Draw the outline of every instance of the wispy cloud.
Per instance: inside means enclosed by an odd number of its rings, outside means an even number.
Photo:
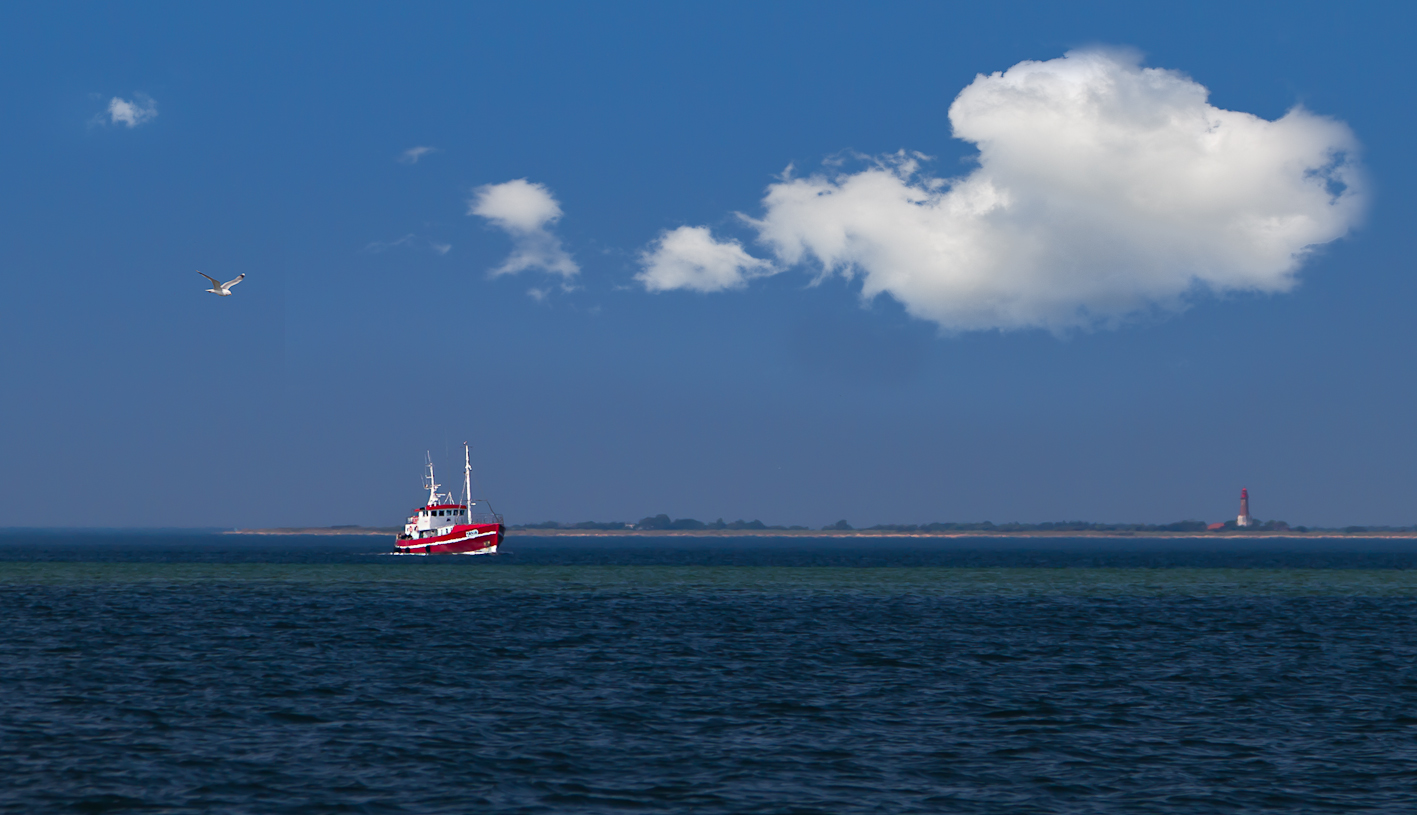
[[[376,241],[368,243],[364,248],[364,251],[377,253],[401,246],[406,246],[416,239],[416,235],[408,234],[396,240],[390,241]]]
[[[569,253],[562,248],[560,239],[548,229],[563,215],[559,203],[544,185],[523,178],[499,184],[482,186],[475,189],[469,203],[468,214],[483,217],[508,234],[513,239],[513,252],[502,265],[490,271],[493,276],[512,274],[529,269],[540,269],[569,279],[579,273],[580,269]]]
[[[144,94],[135,94],[133,101],[126,100],[119,97],[112,97],[105,112],[108,118],[106,122],[102,113],[95,117],[95,122],[116,125],[124,125],[131,129],[156,117],[158,113],[155,100]]]
[[[923,156],[905,152],[868,159],[865,168],[850,172],[833,163],[809,177],[784,176],[767,188],[761,219],[747,221],[779,266],[811,265],[819,276],[861,277],[863,298],[891,295],[912,314],[952,331],[1041,328],[1053,330],[1112,325],[1138,313],[1184,309],[1196,292],[1285,292],[1297,284],[1297,270],[1314,248],[1342,237],[1361,219],[1366,198],[1357,142],[1347,125],[1297,107],[1276,121],[1208,105],[1208,89],[1177,71],[1142,67],[1129,55],[1094,49],[978,77],[956,97],[949,111],[955,136],[979,146],[977,168],[961,178],[937,178],[922,171]],[[710,290],[715,280],[741,285],[731,252],[722,252],[717,274],[705,263],[676,274],[650,274],[650,263],[638,278],[647,287]],[[644,254],[651,262],[665,254],[663,237]]]
[[[417,146],[404,151],[398,156],[396,160],[401,163],[410,164],[417,164],[422,157],[430,153],[441,152],[438,148],[427,146]]]
[[[446,255],[452,248],[451,244],[438,242],[410,233],[398,239],[390,241],[376,241],[368,243],[364,248],[364,252],[378,253],[399,247],[424,247],[441,256]]]

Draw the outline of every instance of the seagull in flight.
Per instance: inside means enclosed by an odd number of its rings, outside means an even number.
[[[222,296],[231,296],[230,288],[243,280],[247,276],[243,273],[236,278],[226,283],[221,283],[214,278],[199,271],[197,272],[211,281],[214,287],[206,290],[207,291]]]

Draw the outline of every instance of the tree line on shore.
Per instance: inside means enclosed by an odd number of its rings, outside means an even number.
[[[941,522],[922,524],[879,524],[864,528],[860,531],[944,533],[958,532],[1205,532],[1211,527],[1205,521],[1185,520],[1166,524],[1102,523],[1079,521],[1045,522],[1041,523]],[[807,526],[768,525],[759,520],[725,522],[722,518],[709,522],[688,518],[672,519],[666,513],[641,519],[638,523],[585,521],[576,523],[546,522],[512,526],[518,529],[632,531],[762,530],[809,531]],[[1319,531],[1358,533],[1369,532],[1417,532],[1417,525],[1405,527],[1377,526],[1350,526],[1338,528],[1292,526],[1282,521],[1253,521],[1252,526],[1240,527],[1233,518],[1214,531],[1236,532]],[[844,519],[820,528],[824,531],[848,531],[856,529]]]

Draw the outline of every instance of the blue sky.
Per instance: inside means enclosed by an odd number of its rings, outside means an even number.
[[[1413,14],[1405,4],[988,4],[517,4],[493,5],[84,5],[6,9],[1,30],[6,107],[0,272],[0,526],[244,526],[354,523],[392,526],[417,502],[425,449],[452,483],[462,440],[472,442],[479,491],[513,522],[677,516],[797,524],[1073,519],[1158,522],[1232,517],[1243,485],[1258,516],[1316,525],[1417,523],[1414,352]],[[765,197],[794,178],[844,185],[903,152],[926,156],[894,192],[907,196],[968,177],[1008,184],[1048,141],[1008,140],[1047,128],[1003,123],[1013,165],[952,134],[951,104],[982,75],[1074,54],[1113,55],[1115,72],[1169,69],[1179,91],[1202,85],[1212,107],[1274,122],[1297,106],[1345,129],[1359,202],[1286,272],[1216,238],[1244,218],[1223,208],[1254,193],[1247,172],[1290,141],[1261,141],[1195,194],[1209,226],[1122,217],[1103,188],[1097,215],[1068,190],[1044,189],[1074,220],[1013,221],[1009,248],[1050,233],[1030,261],[998,260],[985,277],[1008,282],[1012,324],[984,300],[964,317],[958,288],[930,294],[890,283],[868,300],[862,286],[889,279],[899,258],[850,255],[836,268],[810,251],[793,261],[756,220],[800,236],[829,216],[778,208]],[[680,227],[705,228],[711,242],[761,263],[725,291],[647,290],[647,252]],[[518,236],[471,212],[481,191],[519,179],[538,186],[561,214],[532,216],[522,241],[556,242],[577,273],[531,267],[500,276]],[[1158,176],[1122,173],[1166,208],[1182,200],[1170,161],[1151,161]],[[1066,149],[1041,164],[1091,181],[1121,164],[1075,165]],[[195,271],[247,279],[226,298],[213,297]],[[875,246],[891,251],[938,233],[897,236],[889,212]],[[1092,274],[1103,294],[1077,294],[1075,283]],[[1286,180],[1307,184],[1304,166],[1286,165]],[[1325,130],[1313,150],[1342,141]],[[1025,204],[1036,188],[1008,188]]]

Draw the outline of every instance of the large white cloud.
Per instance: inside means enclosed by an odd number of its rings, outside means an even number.
[[[825,273],[861,277],[863,297],[889,293],[913,314],[951,330],[1042,328],[1053,330],[1114,323],[1141,311],[1182,308],[1195,292],[1284,292],[1295,286],[1297,270],[1309,252],[1348,233],[1362,214],[1364,195],[1356,141],[1346,125],[1296,107],[1276,122],[1208,105],[1206,88],[1175,71],[1145,68],[1120,54],[1088,50],[1045,62],[1023,62],[1002,73],[979,77],[959,94],[949,110],[955,136],[978,145],[978,168],[964,177],[946,180],[922,174],[918,155],[903,153],[873,159],[865,169],[784,178],[768,187],[762,219],[749,221],[781,264],[812,263]]]
[[[736,240],[719,241],[715,239],[708,228],[684,226],[663,233],[640,257],[642,271],[635,276],[649,292],[684,288],[704,292],[720,291],[744,286],[749,278],[772,274],[777,271],[770,262],[750,256]]]
[[[467,214],[483,217],[508,233],[514,241],[513,252],[502,265],[492,270],[492,276],[515,273],[528,269],[537,268],[569,278],[579,273],[579,267],[549,227],[563,215],[559,203],[544,185],[523,178],[499,184],[476,187]]]

